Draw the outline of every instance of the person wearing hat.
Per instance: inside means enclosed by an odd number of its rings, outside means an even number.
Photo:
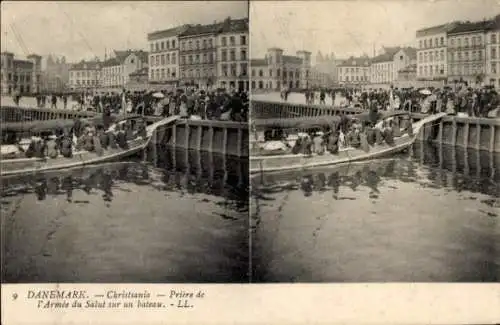
[[[56,140],[57,139],[55,135],[49,135],[51,136],[47,137],[46,145],[47,155],[49,158],[54,159],[58,157],[58,146]]]

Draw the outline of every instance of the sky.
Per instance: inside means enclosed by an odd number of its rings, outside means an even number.
[[[248,1],[187,1],[183,2],[151,1],[144,2],[138,1],[121,2],[117,1],[79,1],[75,2],[63,1],[52,2],[48,1],[1,1],[1,50],[15,53],[22,57],[28,55],[20,44],[24,43],[27,52],[42,55],[54,54],[65,55],[68,62],[73,62],[98,56],[103,59],[105,51],[132,49],[147,49],[147,34],[156,30],[162,30],[188,23],[197,24],[206,24],[221,21],[230,16],[234,18],[248,18]],[[18,34],[21,41],[16,40]]]
[[[263,58],[268,48],[277,47],[284,49],[286,55],[294,55],[299,50],[307,50],[312,52],[313,62],[319,50],[324,54],[333,52],[336,58],[347,58],[351,55],[359,55],[366,54],[372,57],[374,50],[378,52],[382,46],[415,46],[415,32],[419,29],[457,20],[480,20],[500,14],[500,0],[401,0],[385,1],[379,0],[361,1],[312,1],[308,2],[292,1],[255,1],[250,3],[250,24],[251,58]]]

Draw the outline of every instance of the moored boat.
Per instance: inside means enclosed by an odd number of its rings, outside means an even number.
[[[347,147],[339,149],[337,154],[333,154],[326,152],[321,155],[300,153],[296,154],[285,152],[278,154],[255,154],[250,156],[250,173],[254,173],[300,169],[339,164],[372,159],[382,157],[399,152],[409,147],[416,139],[418,134],[424,125],[438,120],[447,115],[446,113],[440,113],[428,116],[416,122],[411,124],[412,132],[408,132],[394,138],[391,145],[386,143],[380,144],[375,144],[366,151],[359,148]],[[295,122],[283,120],[281,124],[286,127],[290,127],[296,129],[302,129],[304,121]],[[381,114],[380,123],[408,113]],[[360,114],[349,118],[365,119],[367,114]],[[324,124],[324,121],[313,121],[312,124]],[[336,119],[339,117],[329,117],[329,119]],[[309,125],[310,128],[315,125]]]
[[[36,173],[70,168],[106,162],[115,161],[133,155],[145,149],[152,137],[156,129],[160,126],[166,125],[174,123],[180,117],[176,116],[171,116],[154,123],[146,127],[146,132],[145,136],[137,136],[127,141],[127,149],[115,148],[108,148],[100,155],[95,152],[90,152],[85,150],[73,151],[71,157],[64,157],[60,155],[56,158],[51,158],[47,157],[41,158],[20,158],[2,159],[0,162],[0,176],[31,174]],[[26,133],[36,133],[51,127],[71,126],[72,121],[47,121],[48,123],[34,123],[30,124],[22,123],[16,123],[8,126],[13,132]],[[140,116],[131,116],[116,121],[110,128],[111,129],[117,124],[123,123],[129,120],[144,119]],[[9,146],[2,145],[2,151],[9,152]],[[5,126],[2,126],[2,131],[5,131]]]

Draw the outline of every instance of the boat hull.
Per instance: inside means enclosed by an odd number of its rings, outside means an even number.
[[[135,154],[145,149],[148,143],[148,139],[129,141],[129,149],[111,149],[105,150],[103,155],[100,156],[93,152],[87,152],[75,153],[73,157],[69,158],[61,156],[55,159],[47,158],[5,159],[0,162],[1,176],[5,176],[31,174],[55,170],[71,168],[107,162],[116,161]]]
[[[158,127],[173,124],[180,118],[177,116],[170,116],[148,126],[146,129],[147,136],[144,138],[139,138],[128,141],[128,149],[105,149],[103,154],[99,155],[94,152],[83,151],[81,152],[75,152],[71,158],[60,156],[54,159],[48,158],[3,159],[0,162],[0,176],[20,175],[31,174],[50,171],[78,167],[89,165],[115,161],[131,156],[145,149]]]
[[[383,157],[400,152],[404,150],[413,144],[420,130],[425,124],[436,121],[446,115],[445,113],[435,114],[413,124],[413,130],[416,132],[411,136],[405,133],[403,136],[395,138],[393,145],[384,144],[371,146],[367,152],[360,149],[350,148],[341,150],[336,154],[325,153],[324,155],[314,155],[292,154],[268,156],[250,156],[250,174],[265,172],[269,172],[311,168],[372,159]]]

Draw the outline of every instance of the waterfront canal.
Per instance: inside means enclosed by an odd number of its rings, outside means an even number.
[[[123,162],[24,178],[2,179],[2,281],[9,283],[38,282],[147,282],[151,283],[170,282],[223,282],[244,283],[249,281],[248,228],[248,160],[192,151],[180,150],[173,151],[159,147],[131,162]]]
[[[500,281],[500,156],[489,153],[417,143],[410,151],[392,158],[361,163],[306,171],[259,175],[252,178],[251,220],[252,234],[252,282],[473,282]]]

